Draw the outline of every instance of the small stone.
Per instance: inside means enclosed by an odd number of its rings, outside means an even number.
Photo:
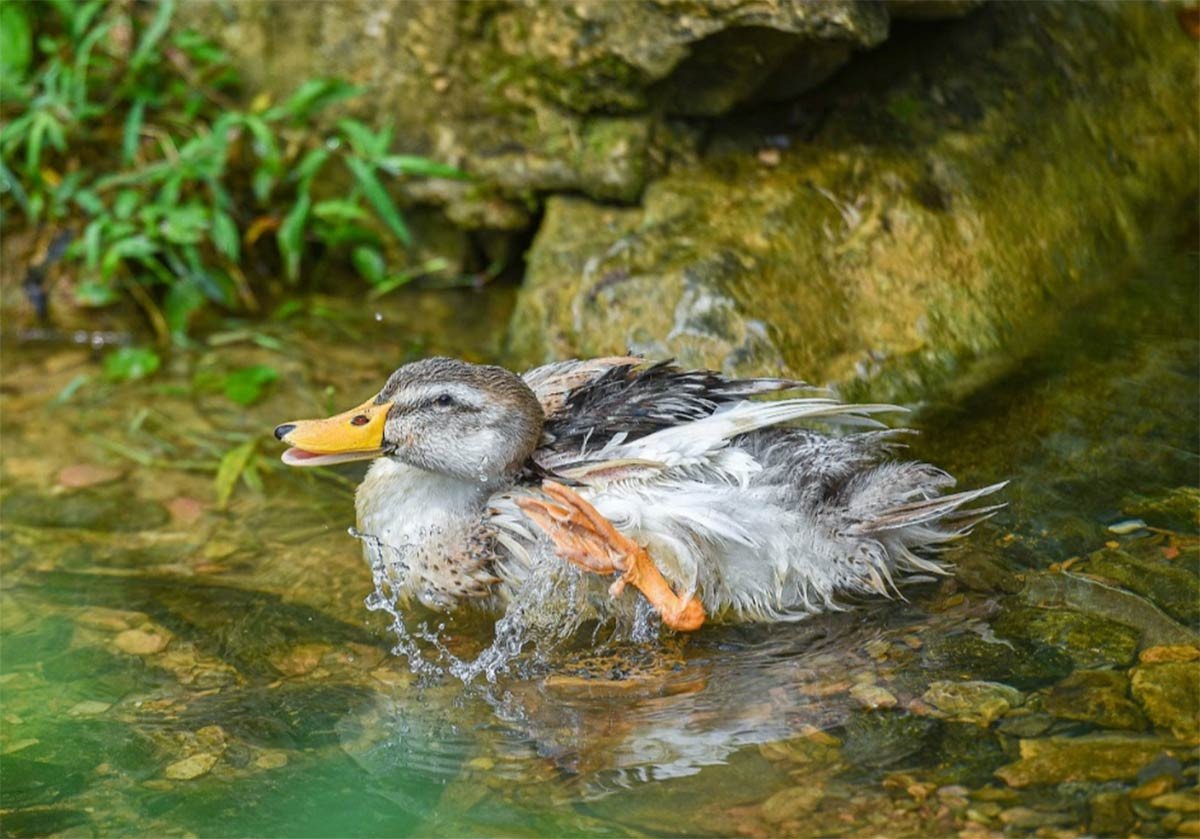
[[[1025,829],[1068,824],[1076,821],[1076,817],[1072,813],[1058,812],[1044,812],[1025,807],[1019,806],[1002,811],[999,815],[1000,820],[1007,826]]]
[[[1151,805],[1164,809],[1188,813],[1195,813],[1200,812],[1200,792],[1194,789],[1187,791],[1182,791],[1160,795],[1150,800]]]
[[[489,771],[494,768],[496,762],[492,759],[487,757],[477,757],[467,762],[467,766],[472,769],[479,771]]]
[[[212,561],[226,558],[236,552],[238,548],[237,544],[231,542],[221,541],[212,541],[205,544],[202,553],[204,559]]]
[[[1130,797],[1137,800],[1152,799],[1160,796],[1175,788],[1175,780],[1169,776],[1160,776],[1137,787],[1130,792]]]
[[[93,716],[104,713],[112,707],[112,703],[95,700],[85,700],[77,703],[70,708],[66,713],[70,716]]]
[[[758,150],[757,157],[758,161],[765,166],[772,167],[778,166],[781,160],[781,155],[779,149],[769,148]]]
[[[777,824],[798,818],[815,810],[823,797],[823,792],[820,788],[796,786],[774,794],[761,805],[761,815],[768,823]]]
[[[206,506],[203,502],[197,499],[185,496],[179,496],[166,502],[165,506],[173,521],[182,524],[192,524],[201,518],[205,512]]]
[[[1014,688],[997,682],[979,681],[956,682],[943,680],[931,683],[922,698],[951,719],[979,724],[985,727],[1014,707],[1021,704],[1022,694]]]
[[[1200,647],[1192,645],[1164,645],[1146,648],[1139,655],[1139,662],[1146,664],[1165,662],[1186,662],[1200,659]]]
[[[1184,836],[1200,836],[1200,820],[1181,821],[1175,829],[1178,834]]]
[[[320,662],[323,655],[331,649],[331,645],[320,643],[298,645],[283,653],[271,656],[270,663],[285,676],[298,676],[310,673]]]
[[[57,475],[57,481],[59,485],[69,489],[78,489],[106,484],[120,479],[123,475],[122,471],[113,467],[84,463],[79,463],[62,468]]]
[[[203,753],[198,753],[171,764],[164,770],[164,777],[171,780],[191,780],[207,774],[215,765],[219,756],[215,754]]]
[[[1128,519],[1108,526],[1107,530],[1112,533],[1118,535],[1127,535],[1138,531],[1143,530],[1147,527],[1146,522],[1140,519]]]
[[[113,643],[118,649],[129,654],[142,656],[156,654],[165,649],[171,639],[166,635],[158,632],[135,629],[131,629],[119,633],[114,639]]]
[[[211,751],[219,751],[224,750],[226,743],[226,736],[224,730],[218,725],[210,725],[203,727],[196,731],[196,736],[198,744]]]
[[[99,607],[90,607],[77,613],[74,617],[76,623],[85,626],[106,631],[120,632],[145,621],[147,617],[142,613]]]
[[[288,755],[282,750],[273,750],[264,752],[257,757],[254,762],[255,767],[268,770],[281,768],[287,764],[289,760]]]
[[[850,696],[863,707],[870,710],[886,709],[895,707],[898,703],[897,698],[886,689],[875,685],[864,685],[860,684],[851,689]]]

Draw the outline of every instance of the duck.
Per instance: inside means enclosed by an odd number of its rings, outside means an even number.
[[[732,376],[629,355],[553,362],[522,373],[440,356],[399,366],[378,392],[357,407],[327,418],[288,421],[273,429],[289,467],[316,467],[369,459],[371,463],[355,495],[356,523],[368,562],[379,562],[379,546],[386,548],[390,579],[397,597],[443,613],[465,608],[503,609],[547,562],[571,569],[614,609],[644,600],[667,628],[694,632],[707,622],[791,621],[846,607],[866,597],[903,597],[901,586],[950,572],[944,551],[1003,505],[974,503],[1002,489],[1004,482],[952,493],[956,480],[939,467],[901,457],[906,429],[889,427],[878,417],[903,410],[893,405],[846,403],[797,379]]]

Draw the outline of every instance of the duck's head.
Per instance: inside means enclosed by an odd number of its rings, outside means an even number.
[[[282,456],[284,463],[294,466],[317,466],[387,456],[428,471],[475,481],[491,481],[516,471],[530,457],[540,438],[544,415],[538,399],[520,377],[500,367],[477,365],[449,358],[429,358],[396,369],[377,396],[348,411],[325,419],[299,420],[278,425],[274,436],[291,447]]]

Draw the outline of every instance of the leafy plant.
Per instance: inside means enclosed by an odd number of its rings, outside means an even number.
[[[258,308],[258,294],[241,267],[249,255],[278,263],[287,282],[297,283],[316,255],[345,260],[375,289],[385,292],[444,264],[391,267],[412,243],[412,235],[388,187],[403,177],[462,178],[459,170],[421,157],[392,153],[393,135],[388,125],[377,130],[349,117],[337,121],[328,132],[314,134],[310,126],[325,109],[363,94],[361,89],[336,79],[305,80],[287,100],[274,105],[259,95],[248,109],[236,106],[237,78],[224,51],[197,34],[172,27],[175,0],[165,0],[150,8],[104,0],[53,0],[49,4],[4,0],[0,5],[0,220],[19,210],[28,223],[72,226],[78,234],[67,256],[83,268],[74,293],[81,305],[105,306],[128,294],[144,311],[160,342],[184,342],[193,314],[209,304],[232,310]],[[317,184],[348,182],[346,195],[321,195]]]

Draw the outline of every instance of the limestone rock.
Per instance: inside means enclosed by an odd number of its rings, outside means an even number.
[[[901,397],[999,372],[970,365],[1003,347],[1008,355],[1054,331],[1047,326],[1110,281],[1106,266],[1138,249],[1140,223],[1172,216],[1192,194],[1196,180],[1194,45],[1174,26],[1169,9],[1145,5],[992,5],[942,31],[937,50],[882,49],[822,90],[822,116],[806,134],[777,136],[745,119],[715,132],[701,161],[680,164],[648,185],[639,208],[616,210],[576,198],[552,198],[528,259],[528,272],[512,325],[513,354],[528,362],[633,350],[733,373],[785,372],[819,383],[843,383],[851,396]],[[778,162],[768,166],[757,153],[769,142],[779,145]]]

